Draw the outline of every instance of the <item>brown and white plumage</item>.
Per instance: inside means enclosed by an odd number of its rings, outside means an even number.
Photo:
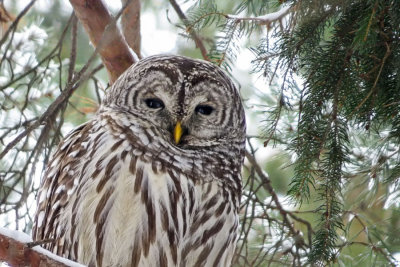
[[[90,121],[72,131],[59,146],[48,166],[38,197],[38,206],[33,233],[35,240],[55,238],[55,242],[43,245],[48,249],[64,257],[92,266],[229,266],[232,259],[237,239],[239,205],[241,190],[240,172],[244,153],[245,129],[244,113],[238,92],[228,77],[217,67],[207,62],[178,56],[161,55],[147,58],[128,69],[116,82],[108,92],[96,116]]]

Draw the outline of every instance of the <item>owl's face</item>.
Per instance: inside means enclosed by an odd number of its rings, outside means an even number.
[[[132,67],[118,80],[105,100],[105,105],[115,104],[142,119],[144,124],[155,126],[160,132],[166,141],[183,148],[213,146],[230,142],[245,140],[245,128],[243,108],[238,93],[230,79],[217,67],[208,62],[175,56],[158,56],[146,58]]]

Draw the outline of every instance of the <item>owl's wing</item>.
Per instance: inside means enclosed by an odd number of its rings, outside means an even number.
[[[43,240],[52,239],[52,241],[46,242],[43,247],[59,255],[70,258],[70,253],[72,244],[64,244],[63,234],[65,225],[59,222],[60,213],[68,202],[71,191],[75,190],[76,185],[74,171],[80,164],[80,158],[86,151],[84,142],[88,135],[92,122],[88,122],[79,126],[72,131],[66,137],[59,145],[56,151],[48,165],[41,183],[37,199],[37,210],[32,231],[34,240]]]

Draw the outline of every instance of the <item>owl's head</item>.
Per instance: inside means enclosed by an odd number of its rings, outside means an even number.
[[[243,143],[245,138],[245,118],[243,108],[239,94],[229,77],[218,67],[208,62],[201,60],[196,60],[181,56],[161,55],[146,58],[129,68],[116,82],[107,94],[103,104],[104,106],[132,114],[137,117],[144,127],[153,126],[159,130],[163,137],[173,144],[182,148],[201,147],[220,145],[232,143]]]

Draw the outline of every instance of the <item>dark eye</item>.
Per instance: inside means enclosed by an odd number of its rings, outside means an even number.
[[[154,109],[164,108],[164,104],[163,101],[157,98],[148,98],[150,99],[146,99],[145,102],[148,107]]]
[[[214,108],[208,105],[198,105],[195,109],[196,112],[204,115],[209,115],[213,112]]]

